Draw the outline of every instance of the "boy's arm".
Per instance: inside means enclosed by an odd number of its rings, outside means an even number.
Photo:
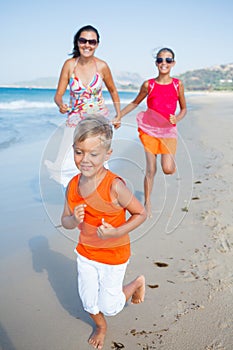
[[[77,227],[83,221],[85,213],[85,204],[83,204],[79,205],[74,208],[74,213],[72,214],[70,210],[66,199],[65,203],[61,219],[62,226],[67,229],[73,229]]]
[[[146,210],[143,206],[138,200],[125,185],[120,179],[116,179],[113,184],[112,189],[113,196],[117,199],[118,203],[121,207],[126,208],[131,215],[127,221],[122,225],[118,227],[114,227],[109,224],[105,222],[99,227],[97,231],[99,236],[103,239],[113,237],[119,237],[125,234],[130,232],[136,228],[146,220],[147,216]]]

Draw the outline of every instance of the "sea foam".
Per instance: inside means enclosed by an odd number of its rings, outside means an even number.
[[[1,102],[0,105],[0,109],[11,110],[25,109],[29,109],[36,108],[34,109],[49,108],[56,108],[53,102],[44,102],[36,101],[18,100],[14,100],[16,101],[5,102]]]

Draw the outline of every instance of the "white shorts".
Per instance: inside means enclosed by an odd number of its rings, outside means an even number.
[[[77,255],[78,287],[79,295],[85,311],[95,315],[101,312],[107,316],[112,316],[117,314],[123,309],[126,302],[125,294],[123,292],[123,280],[128,262],[118,265],[113,265],[105,264],[90,260],[78,254]]]

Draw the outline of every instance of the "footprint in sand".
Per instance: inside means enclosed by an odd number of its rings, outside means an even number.
[[[218,248],[217,246],[217,251],[221,253],[227,253],[231,251],[231,247],[229,241],[226,239],[222,238],[217,242]]]
[[[123,343],[115,342],[113,340],[111,348],[115,350],[119,349],[123,349],[126,347],[122,344]]]
[[[147,284],[148,287],[154,289],[154,288],[158,288],[160,286],[157,284],[153,284],[155,285],[149,284]]]
[[[169,265],[167,263],[159,262],[154,262],[155,265],[159,267],[168,267]]]

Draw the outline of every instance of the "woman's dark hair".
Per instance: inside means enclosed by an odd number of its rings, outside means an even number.
[[[90,25],[86,25],[79,29],[77,33],[75,35],[73,41],[73,50],[71,54],[72,56],[73,54],[73,58],[78,57],[80,56],[80,52],[78,46],[78,40],[82,32],[86,31],[93,32],[96,34],[97,38],[97,42],[99,43],[100,37],[98,32],[97,29]]]
[[[175,59],[175,54],[172,49],[165,47],[163,48],[161,48],[158,52],[157,51],[156,58],[161,54],[159,53],[166,52],[166,51],[172,54],[172,58]]]

